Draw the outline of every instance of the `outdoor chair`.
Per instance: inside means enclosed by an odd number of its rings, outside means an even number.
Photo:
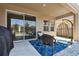
[[[56,41],[54,37],[47,34],[43,34],[40,39],[42,42],[43,45],[44,43],[45,47],[45,51],[46,49],[45,55],[47,55],[47,50],[48,46],[52,46],[52,50],[54,47],[53,46],[55,42],[56,44]],[[53,53],[53,50],[52,51]]]

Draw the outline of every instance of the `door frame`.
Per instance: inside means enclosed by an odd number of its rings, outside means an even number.
[[[25,19],[24,15],[29,15],[33,16],[35,15],[25,13],[23,12],[16,11],[7,9],[5,9],[5,27],[7,27],[7,20],[8,22],[7,17],[7,13],[9,12],[21,15],[23,15],[23,19]],[[37,39],[37,28],[36,30],[36,38],[33,39]],[[25,36],[24,34],[23,40],[25,40]],[[25,33],[25,28],[24,31]]]

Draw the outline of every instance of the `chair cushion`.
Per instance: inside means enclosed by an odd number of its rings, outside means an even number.
[[[49,45],[53,44],[54,39],[55,41],[54,37],[47,34],[43,34],[41,37],[41,41],[42,40],[44,44]]]

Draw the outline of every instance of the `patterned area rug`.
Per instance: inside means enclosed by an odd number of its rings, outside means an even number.
[[[63,43],[59,42],[57,42],[53,45],[54,44],[50,45],[45,45],[39,41],[37,40],[31,40],[30,42],[37,51],[43,56],[50,56],[54,55],[54,54],[59,52],[60,51],[61,51],[67,47],[68,47],[68,44]]]

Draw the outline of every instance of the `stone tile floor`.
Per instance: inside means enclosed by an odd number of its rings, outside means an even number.
[[[40,55],[36,50],[29,42],[30,41],[24,40],[19,40],[21,41],[14,42],[14,48],[11,50],[10,55],[11,56],[40,56]]]
[[[55,54],[54,56],[79,56],[79,42],[76,42],[74,43],[70,46],[69,46],[65,49],[61,51],[60,52]]]

